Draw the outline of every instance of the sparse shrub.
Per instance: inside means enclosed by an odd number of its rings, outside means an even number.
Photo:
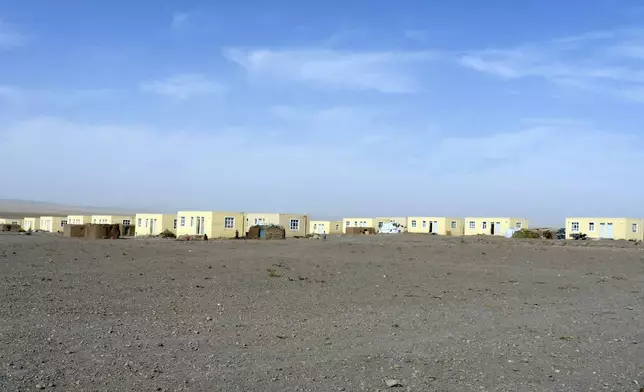
[[[281,277],[282,276],[279,272],[274,269],[269,268],[267,269],[268,275],[269,277],[273,278],[277,277]]]
[[[21,228],[18,230],[20,233],[24,233],[27,231]]]
[[[530,238],[532,239],[541,238],[541,235],[537,232],[523,229],[521,230],[515,231],[512,236],[512,238]]]
[[[158,235],[162,238],[176,238],[176,236],[174,233],[167,229],[166,229]]]

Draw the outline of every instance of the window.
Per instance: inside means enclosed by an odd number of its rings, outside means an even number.
[[[300,226],[300,223],[299,219],[291,219],[290,222],[290,230],[294,231],[298,231]]]
[[[61,227],[62,227],[67,224],[67,220],[61,220],[61,225],[60,223]]]
[[[522,227],[522,222],[516,222],[516,227],[517,229],[521,229]]]
[[[340,225],[338,224],[336,224],[335,227],[336,230],[339,230],[340,229]]]
[[[417,226],[417,222],[416,220],[412,220],[411,223],[411,227],[414,228]]]
[[[588,231],[590,232],[594,232],[595,230],[595,223],[593,222],[589,222],[588,227]]]
[[[579,232],[580,226],[579,222],[572,222],[571,225],[571,231],[574,232]]]
[[[314,224],[313,227],[314,232],[317,228],[317,224]]]
[[[123,222],[123,225],[131,225],[131,220],[127,219],[125,219],[121,222]]]
[[[193,227],[194,225],[194,217],[190,217],[190,227]]]
[[[234,227],[234,217],[225,217],[224,222],[224,228],[229,229],[235,228]]]
[[[637,223],[633,223],[632,226],[632,231],[633,233],[637,233],[638,231],[638,225]]]
[[[354,221],[354,226],[357,227],[358,227],[358,221]]]
[[[142,218],[138,218],[138,222],[137,223],[138,227],[141,227],[142,223]]]
[[[471,229],[475,229],[476,227],[476,222],[474,221],[470,221],[469,224],[469,228]]]
[[[453,229],[457,229],[457,221],[451,221],[451,226],[449,226]]]
[[[422,226],[424,229],[427,225],[427,221],[423,220],[422,222]]]
[[[180,219],[180,221],[181,227],[185,227],[185,217],[182,216]]]
[[[173,219],[173,228],[176,229],[177,227],[177,219]]]
[[[347,220],[345,223],[346,227],[349,227],[350,225],[350,221]]]
[[[483,221],[485,222],[482,222],[482,229],[485,229],[483,230],[487,229],[487,222]]]
[[[148,222],[149,224],[148,219],[146,219],[145,222],[145,226],[147,229],[148,226]]]

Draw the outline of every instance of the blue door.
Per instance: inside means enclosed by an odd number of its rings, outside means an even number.
[[[610,238],[610,239],[614,238],[613,235],[613,224],[608,222],[606,232],[607,232],[607,236],[604,238]]]
[[[260,229],[259,233],[259,237],[260,239],[264,239],[265,237],[265,231],[264,229]]]
[[[600,223],[600,238],[607,238],[607,231],[606,224],[604,223]]]

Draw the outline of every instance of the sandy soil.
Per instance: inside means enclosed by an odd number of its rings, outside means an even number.
[[[321,240],[180,242],[164,240],[87,241],[43,234],[32,235],[2,234],[0,238],[0,391],[58,390],[63,391],[387,391],[638,391],[644,380],[644,246],[627,243],[592,243],[418,236],[339,238]],[[397,380],[400,387],[387,387],[387,380]]]

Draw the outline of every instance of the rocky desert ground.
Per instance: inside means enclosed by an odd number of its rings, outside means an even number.
[[[625,242],[574,242],[473,237],[469,238],[402,235],[389,237],[375,236],[321,240],[179,242],[156,239],[133,239],[90,241],[37,233],[30,236],[7,233],[0,236],[0,391],[570,391],[639,391],[644,381],[644,245]]]

